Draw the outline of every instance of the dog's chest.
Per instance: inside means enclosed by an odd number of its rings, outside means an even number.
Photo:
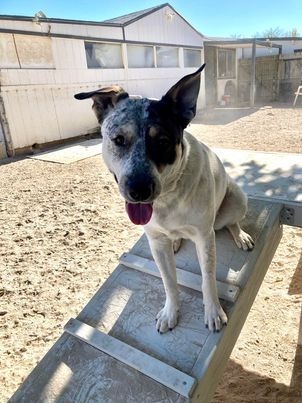
[[[191,223],[186,216],[184,216],[177,210],[168,214],[163,214],[163,212],[160,214],[153,214],[152,218],[149,225],[154,231],[161,233],[165,235],[169,238],[173,240],[181,238],[188,239],[192,239],[196,234],[196,226]]]

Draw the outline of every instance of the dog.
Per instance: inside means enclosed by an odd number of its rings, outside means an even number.
[[[105,163],[116,180],[120,192],[125,201],[125,208],[130,219],[135,225],[143,225],[154,259],[160,271],[166,295],[166,301],[156,318],[156,327],[159,334],[174,329],[177,323],[179,310],[179,302],[174,254],[179,250],[182,238],[192,240],[195,244],[202,275],[202,288],[206,327],[217,332],[227,323],[227,317],[219,302],[216,284],[216,258],[215,231],[225,227],[229,230],[237,246],[244,250],[250,250],[254,247],[253,239],[241,229],[239,223],[247,213],[247,197],[228,175],[218,157],[204,144],[198,141],[184,130],[196,114],[196,105],[200,87],[200,77],[205,64],[196,71],[182,78],[159,100],[141,99],[133,99],[125,92],[108,91],[108,87],[87,93],[75,94],[76,99],[92,98],[100,107],[94,110],[103,114],[97,118],[102,122],[103,146],[103,156]]]

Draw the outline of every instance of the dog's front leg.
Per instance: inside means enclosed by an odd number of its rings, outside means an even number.
[[[223,325],[227,324],[227,317],[221,306],[218,298],[216,282],[216,254],[215,233],[213,229],[207,235],[199,233],[195,240],[198,258],[202,273],[202,283],[203,301],[205,309],[205,325],[212,331],[219,331]]]
[[[176,326],[177,322],[179,306],[178,293],[176,274],[176,268],[173,249],[173,243],[169,238],[162,234],[154,234],[146,231],[151,251],[154,259],[160,271],[164,286],[166,295],[166,301],[164,307],[158,314],[156,318],[157,321],[156,326],[158,332],[163,333],[170,329],[171,330]]]

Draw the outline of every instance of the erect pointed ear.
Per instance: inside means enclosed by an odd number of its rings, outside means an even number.
[[[119,86],[110,86],[108,87],[102,87],[99,89],[94,91],[75,94],[74,97],[79,100],[87,99],[88,98],[93,98],[93,103],[92,108],[95,113],[98,120],[99,124],[101,124],[106,116],[114,107],[121,99],[125,99],[129,96],[127,92],[125,92],[123,88]]]
[[[196,105],[200,87],[200,74],[206,65],[204,63],[197,71],[184,77],[180,80],[163,96],[161,101],[165,103],[168,107],[172,108],[172,112],[177,116],[184,128],[185,128],[194,117],[196,113]]]

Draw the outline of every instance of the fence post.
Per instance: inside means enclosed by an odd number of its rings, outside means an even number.
[[[254,38],[252,45],[252,52],[251,71],[251,76],[250,95],[250,106],[254,106],[255,101],[256,83],[256,41]]]

